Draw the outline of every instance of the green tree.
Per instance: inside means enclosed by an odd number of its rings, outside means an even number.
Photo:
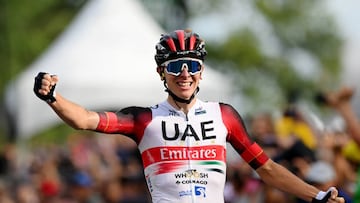
[[[2,67],[0,77],[0,92],[1,98],[3,98],[4,88],[7,82],[14,77],[24,69],[42,52],[46,49],[50,42],[54,40],[70,21],[82,5],[84,1],[76,0],[70,1],[58,0],[54,1],[42,0],[34,1],[10,0],[0,0],[1,5],[0,10],[0,63]]]
[[[337,32],[337,28],[332,16],[326,11],[324,1],[296,0],[292,1],[265,0],[256,0],[252,1],[243,1],[248,6],[240,7],[238,13],[245,12],[245,9],[252,9],[256,18],[245,26],[239,22],[239,26],[231,32],[225,40],[208,41],[207,46],[208,53],[207,60],[212,67],[220,69],[225,72],[230,72],[230,76],[235,76],[234,80],[239,92],[247,97],[250,110],[259,109],[259,106],[271,108],[280,107],[289,101],[300,97],[311,101],[316,92],[330,87],[339,81],[342,42]],[[216,1],[190,1],[182,0],[187,12],[173,12],[177,13],[187,13],[188,17],[182,18],[181,27],[187,27],[189,19],[214,13],[220,10],[226,11],[231,9],[234,1],[230,0]],[[164,15],[160,12],[153,12],[167,31],[173,29],[174,24],[168,24],[162,19],[176,18],[176,15]],[[157,0],[164,7],[176,10],[182,10],[184,6],[179,7],[174,1],[168,1],[167,6],[163,0]],[[149,9],[162,7],[153,3]],[[263,25],[263,29],[258,28]]]
[[[57,0],[53,1],[43,0],[32,1],[12,0],[0,0],[0,64],[1,68],[0,81],[0,134],[6,134],[5,130],[6,126],[3,103],[5,88],[9,81],[13,79],[22,71],[32,63],[63,30],[82,6],[86,0]],[[2,139],[5,136],[0,136]]]
[[[341,46],[342,42],[336,31],[336,26],[331,16],[327,14],[321,1],[306,1],[300,0],[290,1],[258,0],[253,2],[253,7],[257,10],[259,15],[263,16],[276,43],[276,53],[266,53],[264,50],[259,38],[259,33],[254,32],[251,28],[242,28],[232,34],[224,43],[213,45],[209,44],[210,60],[217,64],[213,67],[222,67],[218,63],[223,60],[232,62],[230,67],[238,71],[239,83],[240,90],[252,100],[254,109],[267,100],[269,107],[276,106],[281,106],[300,97],[311,101],[315,94],[324,88],[328,88],[339,81]],[[303,69],[308,69],[309,74],[303,74]]]

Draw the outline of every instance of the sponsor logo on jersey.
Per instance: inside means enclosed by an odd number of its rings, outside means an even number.
[[[153,188],[151,180],[149,175],[147,175],[146,178],[147,183],[149,190],[149,192],[153,192]]]
[[[175,174],[175,177],[178,178],[208,178],[208,174],[207,173],[203,173],[199,172],[195,169],[188,169],[190,170],[187,170],[183,173],[179,173]]]
[[[175,163],[174,161],[194,160],[194,161],[198,160],[211,161],[220,161],[225,162],[226,156],[226,151],[224,146],[218,145],[206,145],[208,146],[184,147],[172,146],[151,148],[142,152],[143,164],[145,168],[150,165],[155,163],[159,163],[168,162]]]
[[[194,190],[191,189],[189,190],[180,191],[179,194],[180,197],[187,196],[191,196],[193,194],[193,190],[195,195],[196,196],[206,198],[206,187],[200,186],[194,186]]]
[[[191,196],[192,194],[192,190],[186,190],[184,191],[180,191],[179,194],[180,197],[187,196]]]
[[[197,196],[204,197],[205,199],[206,195],[206,188],[202,186],[195,186],[195,195]]]
[[[152,106],[149,108],[154,109],[158,109],[159,107],[158,103],[157,105]]]
[[[207,185],[208,183],[208,181],[204,180],[193,180],[190,179],[186,180],[178,180],[174,183],[179,184],[196,184]]]
[[[164,140],[171,141],[180,139],[181,141],[185,141],[187,137],[192,138],[197,141],[204,140],[216,139],[216,135],[212,133],[214,133],[214,123],[213,119],[208,121],[200,122],[200,126],[197,126],[200,128],[200,132],[197,132],[193,126],[189,124],[187,125],[183,131],[180,131],[180,128],[178,123],[174,123],[170,124],[165,121],[162,121],[161,124],[162,132],[162,136]]]
[[[180,115],[177,111],[173,110],[170,109],[169,112],[169,116],[180,116]]]
[[[206,179],[209,177],[208,173],[203,173],[199,172],[195,169],[190,169],[182,173],[178,173],[174,174],[174,175],[177,180],[176,179],[176,184],[198,184],[207,185],[208,182],[204,179]]]
[[[207,113],[206,112],[206,110],[201,107],[200,107],[196,109],[195,110],[195,115],[199,115]]]
[[[217,154],[216,152],[216,148],[210,148],[204,149],[195,147],[189,148],[183,147],[185,148],[180,148],[180,150],[177,146],[175,149],[165,148],[161,148],[160,151],[160,156],[161,160],[184,160],[188,159],[193,160],[200,160],[207,159],[211,160],[216,158]]]

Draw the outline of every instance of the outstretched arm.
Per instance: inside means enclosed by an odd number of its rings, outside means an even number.
[[[251,141],[246,130],[241,117],[232,106],[225,104],[221,104],[222,119],[229,132],[228,141],[241,156],[251,167],[255,169],[263,181],[267,184],[285,192],[292,194],[300,198],[313,203],[344,203],[344,199],[340,197],[337,197],[338,191],[334,188],[326,192],[320,190],[313,186],[308,184],[298,177],[282,166],[269,159],[259,145]]]
[[[70,126],[76,129],[91,130],[95,130],[99,121],[99,117],[97,113],[86,109],[81,106],[70,101],[63,97],[58,93],[55,94],[55,87],[58,81],[59,80],[57,76],[46,73],[39,73],[35,79],[34,90],[35,94],[41,99],[47,102],[60,118]]]
[[[321,201],[324,197],[326,193],[309,184],[308,184],[298,177],[293,174],[285,168],[269,159],[263,166],[259,167],[256,171],[264,182],[267,184],[277,188],[283,191],[294,195],[309,202],[317,202],[340,203],[344,203],[344,199],[340,197],[337,197],[338,191],[334,188],[332,188],[331,195],[328,201]]]

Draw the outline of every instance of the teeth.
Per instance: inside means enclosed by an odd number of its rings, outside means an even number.
[[[192,83],[190,82],[178,82],[177,84],[180,86],[184,87],[187,86],[191,86]]]

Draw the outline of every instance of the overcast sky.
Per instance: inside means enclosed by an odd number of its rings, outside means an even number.
[[[329,8],[333,11],[335,15],[344,37],[345,41],[345,48],[343,53],[344,65],[345,70],[344,75],[345,78],[344,83],[347,83],[353,86],[360,88],[358,81],[360,77],[360,59],[359,55],[360,51],[360,0],[328,0]]]
[[[360,1],[358,0],[328,0],[329,5],[329,9],[332,10],[337,17],[338,23],[340,27],[346,36],[352,39],[360,40],[360,22],[359,24],[360,18]]]

